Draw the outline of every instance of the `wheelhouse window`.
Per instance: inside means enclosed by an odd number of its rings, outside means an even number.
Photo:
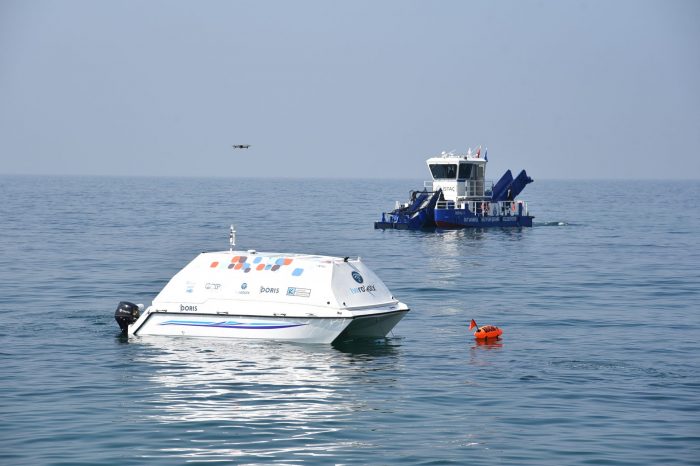
[[[428,167],[430,167],[431,173],[434,179],[457,179],[457,164],[433,164]]]
[[[472,171],[473,165],[471,164],[461,163],[459,166],[459,174],[458,178],[461,179],[470,179]]]

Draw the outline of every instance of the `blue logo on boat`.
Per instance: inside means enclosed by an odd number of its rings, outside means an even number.
[[[241,284],[241,289],[245,290],[247,287],[247,282],[246,284],[245,282]]]
[[[358,283],[363,283],[363,279],[361,275],[358,272],[354,271],[353,270],[352,275],[353,279]]]

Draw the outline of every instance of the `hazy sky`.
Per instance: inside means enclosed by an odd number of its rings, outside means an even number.
[[[54,174],[428,178],[425,158],[446,149],[462,151],[480,144],[489,148],[488,179],[497,179],[506,168],[526,168],[533,178],[700,178],[700,1],[490,1],[18,1],[0,0],[0,174]],[[231,150],[231,144],[252,144],[250,150]]]

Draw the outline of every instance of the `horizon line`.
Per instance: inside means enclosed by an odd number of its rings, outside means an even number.
[[[134,174],[129,175],[121,174],[47,174],[43,173],[39,174],[25,173],[0,173],[0,177],[33,177],[56,178],[132,178],[155,179],[255,179],[290,180],[370,180],[386,181],[387,180],[403,180],[414,181],[420,178],[406,177],[363,177],[341,176],[246,176],[224,175],[162,175]],[[622,178],[610,177],[590,178],[582,177],[572,178],[564,177],[560,178],[554,177],[541,177],[533,180],[552,181],[700,181],[700,177],[693,178],[689,177],[688,178],[630,177]]]

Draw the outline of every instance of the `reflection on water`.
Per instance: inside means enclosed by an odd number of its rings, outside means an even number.
[[[481,339],[474,339],[475,347],[481,347],[485,349],[489,349],[500,348],[504,345],[501,339],[493,339],[489,340]]]
[[[440,267],[449,270],[463,271],[465,264],[464,260],[485,255],[493,244],[487,240],[496,238],[500,240],[519,241],[526,237],[529,229],[521,228],[498,228],[480,229],[471,228],[455,230],[437,230],[432,236],[422,239],[425,249],[425,253],[435,263],[439,263]]]
[[[153,399],[144,401],[149,405],[147,417],[164,424],[191,423],[190,432],[198,432],[192,442],[179,442],[177,446],[164,445],[160,453],[204,459],[249,455],[271,458],[278,454],[324,454],[353,446],[335,433],[348,424],[348,416],[377,409],[363,394],[362,385],[377,384],[378,378],[390,386],[394,381],[394,369],[400,358],[400,346],[390,340],[345,343],[336,347],[320,345],[301,345],[273,342],[160,337],[150,337],[135,341],[145,346],[151,373]],[[231,430],[231,441],[221,439],[221,429]]]
[[[332,346],[337,350],[358,359],[366,359],[371,360],[372,357],[390,357],[394,358],[398,356],[402,338],[396,338],[386,339],[382,338],[378,339],[359,339],[339,342]]]
[[[433,254],[440,256],[459,257],[465,249],[478,250],[484,248],[484,240],[490,232],[480,229],[460,229],[458,230],[438,230],[432,239],[434,240],[429,243],[431,247],[435,248]]]

